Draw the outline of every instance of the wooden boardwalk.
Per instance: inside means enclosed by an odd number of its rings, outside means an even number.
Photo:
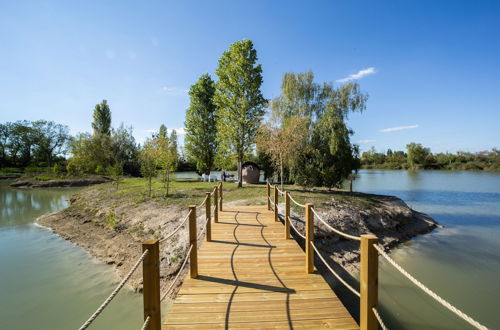
[[[294,239],[285,240],[284,227],[282,223],[274,221],[273,211],[267,211],[267,206],[246,206],[230,207],[226,206],[219,214],[219,223],[212,223],[212,241],[202,243],[198,253],[198,269],[199,275],[197,279],[186,278],[161,329],[179,329],[284,328],[297,329],[302,328],[359,329],[358,325],[331,289],[319,274],[306,274],[305,255]]]

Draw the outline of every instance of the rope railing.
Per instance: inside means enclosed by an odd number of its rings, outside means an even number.
[[[291,227],[298,235],[304,239],[306,239],[306,236],[301,233],[295,226],[293,223],[293,222],[289,217],[289,222]]]
[[[205,205],[206,202],[208,198],[208,196],[206,196],[202,202],[200,202],[202,203],[196,206],[198,208],[199,208]]]
[[[180,225],[172,232],[166,237],[162,238],[159,242],[161,243],[167,240],[177,233],[185,224],[188,220],[191,213],[191,211],[188,212],[188,213],[182,221]]]
[[[212,219],[206,219],[205,223],[203,225],[201,230],[200,231],[200,232],[197,237],[198,241],[201,238],[207,227],[206,227],[208,222]]]
[[[383,330],[388,330],[387,326],[386,326],[381,317],[378,311],[374,306],[372,309],[372,310],[380,326]]]
[[[92,323],[102,312],[115,297],[118,293],[123,287],[147,255],[149,252],[149,250],[145,250],[144,252],[123,279],[117,286],[103,303],[99,307],[92,315],[78,330],[83,330],[88,328]]]
[[[348,289],[354,294],[359,297],[360,297],[360,293],[355,289],[339,276],[337,272],[335,272],[322,255],[321,253],[314,243],[315,242],[310,242],[311,245],[315,251],[318,256],[324,264],[337,279]]]
[[[149,315],[144,322],[142,328],[141,326],[141,330],[143,330],[147,329],[148,326],[151,319],[151,318]]]
[[[186,265],[189,258],[190,258],[190,254],[193,247],[193,245],[190,245],[190,247],[187,252],[186,254],[186,258],[185,258],[183,263],[179,269],[179,270],[170,285],[164,293],[161,298],[160,301],[163,301],[168,294],[172,289],[177,281],[179,277]]]
[[[292,196],[290,193],[289,196],[290,200],[298,206],[303,207],[301,208],[305,208],[307,206],[304,204],[298,203]]]
[[[416,279],[398,264],[391,258],[387,254],[382,246],[378,244],[373,245],[377,251],[395,268],[403,275],[420,289],[426,293],[432,298],[449,310],[477,329],[485,330],[489,329],[484,326],[457,308],[452,305],[444,299],[428,288],[426,286]]]
[[[327,228],[343,237],[353,240],[361,241],[360,240],[362,239],[360,237],[351,235],[338,230],[334,228],[330,225],[318,214],[314,208],[312,208],[312,211],[318,220],[320,220]]]
[[[279,194],[282,196],[286,193],[285,192],[281,190],[276,186],[276,188]]]

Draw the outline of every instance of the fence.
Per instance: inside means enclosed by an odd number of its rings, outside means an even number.
[[[384,258],[402,274],[423,291],[446,308],[474,327],[483,330],[487,328],[449,303],[417,280],[392,259],[385,251],[383,246],[378,243],[378,238],[372,234],[356,236],[345,233],[333,227],[320,216],[311,203],[302,204],[295,200],[288,191],[280,190],[277,185],[272,185],[267,181],[267,208],[274,211],[275,221],[279,221],[279,196],[285,196],[285,208],[283,216],[285,225],[285,239],[291,238],[290,228],[292,228],[298,236],[305,240],[305,273],[312,273],[314,269],[314,252],[331,273],[350,291],[360,299],[359,309],[360,313],[360,330],[375,330],[380,325],[383,329],[387,329],[378,310],[378,274],[379,254]],[[331,267],[314,242],[314,218],[319,220],[326,228],[346,239],[360,241],[360,262],[359,291],[350,285]],[[290,214],[291,202],[305,210],[305,235],[300,232],[291,220]],[[271,190],[275,198],[271,199]]]
[[[206,231],[206,241],[211,241],[211,230],[210,225],[213,213],[214,222],[218,222],[218,211],[222,209],[223,202],[222,181],[210,192],[206,192],[205,199],[198,206],[190,205],[188,213],[178,226],[167,236],[159,240],[154,239],[145,241],[142,245],[143,252],[123,279],[111,293],[108,297],[79,329],[82,330],[87,329],[117,295],[139,267],[142,262],[143,269],[143,306],[144,322],[141,329],[146,330],[160,330],[161,326],[161,303],[172,290],[183,272],[189,260],[190,266],[190,277],[195,279],[198,275],[197,260],[197,249],[198,241]],[[188,222],[189,245],[184,260],[175,277],[163,294],[160,294],[160,244],[168,240],[178,233]],[[205,221],[201,230],[197,235],[197,210],[205,205]],[[212,196],[213,198],[213,209],[212,206]]]

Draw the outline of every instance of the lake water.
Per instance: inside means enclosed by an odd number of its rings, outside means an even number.
[[[4,330],[17,329],[77,329],[95,310],[115,287],[118,281],[111,267],[95,263],[87,252],[47,230],[34,224],[35,219],[43,214],[59,210],[67,207],[69,197],[76,189],[13,189],[8,186],[8,181],[0,181],[0,329]],[[94,323],[94,329],[139,329],[142,324],[142,296],[124,289]]]
[[[497,328],[500,323],[498,308],[500,295],[500,174],[467,172],[421,171],[361,171],[360,176],[354,183],[354,189],[358,191],[394,195],[403,199],[414,209],[428,213],[445,227],[414,239],[393,250],[391,256],[418,279],[459,308],[492,329]],[[118,282],[111,267],[95,263],[85,251],[45,229],[35,225],[34,220],[40,215],[67,207],[69,196],[76,190],[64,189],[40,189],[26,190],[9,188],[6,181],[0,181],[0,329],[77,329],[109,294]],[[379,293],[381,314],[391,329],[471,329],[466,324],[415,287],[381,259]],[[142,296],[124,289],[95,322],[94,329],[139,329],[142,323]],[[358,301],[345,292],[341,292],[342,299],[356,305]],[[193,174],[182,174],[188,178]]]
[[[445,227],[415,238],[394,250],[391,254],[392,258],[423,283],[454,305],[484,325],[492,329],[500,329],[500,173],[428,171],[361,171],[360,176],[353,184],[356,191],[394,195],[403,199],[414,209],[427,213]],[[472,329],[469,325],[454,315],[414,286],[390,265],[381,259],[379,274],[379,297],[381,313],[390,329]]]

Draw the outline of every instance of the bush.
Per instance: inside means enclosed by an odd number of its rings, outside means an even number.
[[[78,168],[74,161],[71,160],[67,165],[66,168],[68,174],[72,176],[77,174],[78,170]]]
[[[64,169],[64,167],[63,166],[59,164],[55,164],[52,168],[52,172],[56,175],[59,175],[63,173]]]
[[[95,173],[99,175],[104,175],[106,172],[105,168],[103,166],[99,165],[98,165],[95,170]]]
[[[111,212],[107,214],[106,219],[106,223],[110,228],[115,229],[117,225],[116,214],[113,212]]]

